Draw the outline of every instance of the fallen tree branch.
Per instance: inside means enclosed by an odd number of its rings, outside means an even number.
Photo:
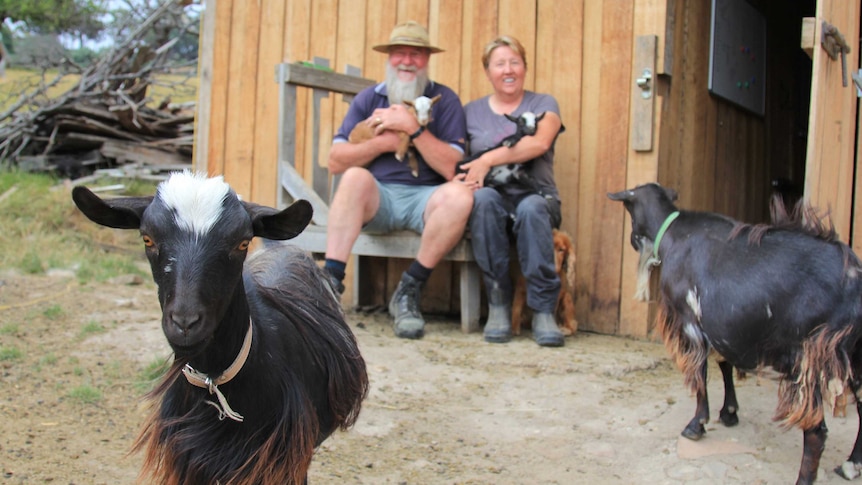
[[[171,73],[172,67],[168,59],[171,48],[177,44],[178,36],[150,46],[151,30],[168,15],[179,18],[186,0],[167,0],[159,5],[124,38],[118,41],[108,52],[85,69],[67,60],[54,78],[48,82],[44,80],[30,92],[22,93],[17,101],[0,114],[0,164],[13,165],[22,156],[50,155],[62,152],[67,159],[70,151],[88,152],[98,147],[97,139],[113,139],[143,143],[155,143],[190,159],[191,143],[186,140],[194,132],[189,119],[193,120],[194,106],[181,110],[171,109],[167,100],[157,109],[148,108],[148,90],[158,75]],[[50,97],[47,92],[73,71],[81,74],[75,85],[58,96]],[[189,31],[189,25],[183,25],[178,29],[181,35]]]

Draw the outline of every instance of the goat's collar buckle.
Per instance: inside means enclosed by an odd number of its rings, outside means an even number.
[[[680,215],[680,211],[676,211],[670,214],[669,214],[660,227],[655,239],[653,249],[653,254],[658,261],[659,257],[658,253],[659,251],[659,247],[662,239],[667,230],[673,221]]]
[[[253,326],[250,320],[248,330],[244,339],[243,344],[237,357],[233,363],[219,376],[215,379],[194,369],[191,365],[187,363],[182,371],[189,383],[195,386],[203,388],[208,390],[209,394],[215,394],[219,402],[215,403],[210,401],[204,401],[216,408],[219,412],[219,419],[222,420],[226,417],[239,422],[243,422],[243,416],[233,411],[227,402],[226,398],[218,388],[218,386],[231,380],[240,371],[247,359],[252,342]]]

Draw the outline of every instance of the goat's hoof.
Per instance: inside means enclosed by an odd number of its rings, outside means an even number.
[[[722,424],[727,427],[731,427],[736,425],[740,422],[738,416],[736,412],[727,412],[723,410],[720,413],[719,419]]]
[[[856,478],[860,476],[860,472],[862,472],[862,463],[858,464],[848,460],[841,465],[835,468],[835,473],[847,480],[851,480]]]
[[[701,424],[697,424],[695,425],[691,425],[686,427],[681,434],[684,437],[688,439],[693,441],[697,441],[701,439],[705,433],[705,427]]]

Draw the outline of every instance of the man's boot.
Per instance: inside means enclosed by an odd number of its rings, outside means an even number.
[[[540,346],[553,347],[560,347],[564,345],[564,336],[558,328],[552,313],[544,313],[534,312],[532,323],[532,330],[534,339]]]
[[[419,309],[419,304],[421,296],[422,283],[412,277],[405,272],[402,277],[389,303],[389,313],[394,319],[394,333],[398,338],[419,339],[424,336],[424,321]]]
[[[485,341],[491,343],[505,343],[510,341],[512,336],[511,329],[511,319],[512,305],[511,298],[500,286],[497,282],[494,282],[488,292],[489,308],[488,317],[483,334]]]

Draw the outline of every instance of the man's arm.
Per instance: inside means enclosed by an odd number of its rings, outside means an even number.
[[[446,142],[437,139],[431,131],[425,130],[422,134],[414,139],[413,143],[417,150],[421,153],[423,158],[428,165],[448,181],[454,177],[457,163],[463,158],[463,154]]]
[[[429,130],[425,130],[413,140],[413,144],[429,167],[448,180],[453,179],[457,162],[463,158],[463,154],[448,143],[439,139]],[[410,113],[404,105],[396,105],[375,110],[371,117],[375,122],[378,117],[380,121],[376,128],[377,133],[386,134],[394,130],[410,134],[416,133],[420,126],[415,116]],[[397,142],[395,146],[386,151],[394,152],[397,147]]]

